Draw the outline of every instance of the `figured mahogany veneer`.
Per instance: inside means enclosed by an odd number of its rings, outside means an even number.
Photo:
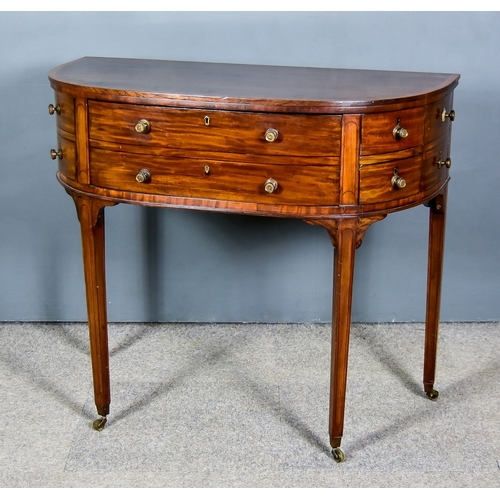
[[[330,440],[335,461],[343,461],[340,445],[343,429],[355,251],[369,226],[389,213],[425,203],[430,207],[429,261],[424,368],[424,390],[431,399],[437,397],[434,385],[443,251],[447,183],[449,179],[453,92],[460,75],[447,74],[281,67],[125,59],[85,58],[52,69],[48,77],[55,92],[55,105],[50,111],[56,116],[58,142],[51,154],[58,162],[58,179],[75,201],[81,226],[95,397],[98,413],[103,417],[94,424],[99,431],[105,424],[110,402],[104,247],[104,207],[120,203],[304,219],[307,223],[326,227],[334,247],[334,280],[330,414]]]

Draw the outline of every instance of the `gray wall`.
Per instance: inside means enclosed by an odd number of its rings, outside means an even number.
[[[55,179],[56,166],[47,153],[55,144],[54,120],[45,109],[53,100],[46,73],[54,66],[86,55],[330,67],[339,67],[460,73],[462,77],[456,93],[449,210],[441,316],[444,321],[500,320],[499,208],[500,176],[497,148],[500,138],[500,13],[412,12],[246,13],[155,13],[1,12],[0,17],[0,170],[0,321],[82,321],[86,319],[79,229],[73,202]],[[107,209],[108,295],[110,321],[196,321],[325,322],[331,319],[332,248],[325,230],[296,221],[167,210],[120,205]],[[371,227],[357,253],[353,321],[369,322],[424,320],[428,209],[419,207],[393,215]]]

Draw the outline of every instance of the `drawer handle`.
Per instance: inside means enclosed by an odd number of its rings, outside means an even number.
[[[278,183],[275,179],[271,178],[265,182],[264,187],[265,191],[270,194],[274,192],[278,187]]]
[[[50,115],[53,115],[55,113],[59,114],[61,113],[61,109],[58,103],[55,107],[53,104],[49,104],[48,107],[48,111]]]
[[[277,130],[273,128],[269,128],[266,132],[265,134],[265,138],[267,142],[273,142],[277,140],[279,135]]]
[[[397,140],[406,139],[409,135],[409,134],[408,130],[400,125],[400,120],[398,117],[397,123],[393,130],[393,137]]]
[[[397,190],[405,188],[407,184],[405,179],[396,174],[392,177],[391,182],[391,183],[394,189],[398,189]]]
[[[141,169],[136,175],[136,181],[140,183],[145,183],[150,181],[151,177],[150,171],[146,169]]]
[[[451,158],[448,158],[445,160],[438,159],[437,164],[438,164],[438,168],[442,168],[440,167],[445,166],[448,168],[451,168]]]
[[[441,116],[442,122],[445,122],[447,117],[448,119],[449,117],[450,121],[454,121],[455,119],[455,111],[453,110],[451,110],[448,114],[445,108],[443,108],[443,111]]]
[[[50,152],[50,156],[52,160],[55,160],[57,158],[62,159],[63,157],[63,153],[61,148],[58,149],[60,150],[51,149]]]
[[[149,132],[150,128],[150,123],[145,119],[141,119],[140,121],[135,124],[135,130],[136,132],[145,134],[145,133]]]

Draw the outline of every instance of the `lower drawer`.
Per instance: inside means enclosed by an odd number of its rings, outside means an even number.
[[[450,146],[450,139],[449,135],[445,135],[432,143],[427,147],[424,153],[424,165],[422,177],[422,187],[424,191],[430,190],[442,184],[449,174],[450,163],[445,163],[449,160]]]
[[[57,137],[58,141],[58,150],[60,155],[58,158],[58,170],[67,177],[74,180],[76,179],[76,157],[75,142],[64,137],[62,133],[58,133]]]
[[[267,164],[206,160],[202,158],[173,158],[126,153],[95,148],[91,148],[90,155],[91,185],[99,187],[131,192],[232,201],[242,201],[266,204],[321,205],[336,205],[339,201],[339,166],[310,166],[291,166],[284,164]],[[149,172],[149,179],[143,182],[137,182],[136,176],[143,168]]]
[[[408,159],[387,162],[383,163],[364,166],[362,165],[360,169],[360,204],[367,204],[392,201],[410,196],[418,193],[421,190],[422,154]],[[393,183],[393,178],[404,180],[404,186],[401,184]]]

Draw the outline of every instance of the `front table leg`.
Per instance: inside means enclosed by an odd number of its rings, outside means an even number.
[[[352,296],[354,273],[354,267],[357,233],[357,219],[346,219],[339,221],[336,233],[334,255],[334,279],[332,319],[331,368],[330,391],[330,405],[329,428],[330,442],[334,459],[338,462],[344,461],[344,456],[340,448],[343,432],[348,360],[349,340],[350,336]]]
[[[428,255],[428,271],[425,340],[424,363],[423,379],[424,389],[429,399],[434,400],[439,396],[438,391],[434,389],[438,335],[441,289],[444,246],[447,188],[430,202],[429,246]]]
[[[327,229],[334,248],[334,278],[332,324],[330,399],[329,428],[330,442],[334,459],[338,462],[344,462],[344,455],[340,447],[343,434],[348,361],[348,356],[351,321],[352,298],[354,275],[355,249],[360,246],[365,232],[371,223],[383,219],[386,215],[380,215],[367,218],[346,218],[335,220],[306,220],[309,224],[320,225]]]
[[[94,429],[99,431],[103,429],[106,423],[109,412],[110,398],[109,360],[106,293],[105,266],[104,206],[115,204],[93,198],[70,193],[75,201],[81,228],[81,232],[86,293],[90,344],[95,402],[98,414],[102,417],[95,421],[93,425]]]

